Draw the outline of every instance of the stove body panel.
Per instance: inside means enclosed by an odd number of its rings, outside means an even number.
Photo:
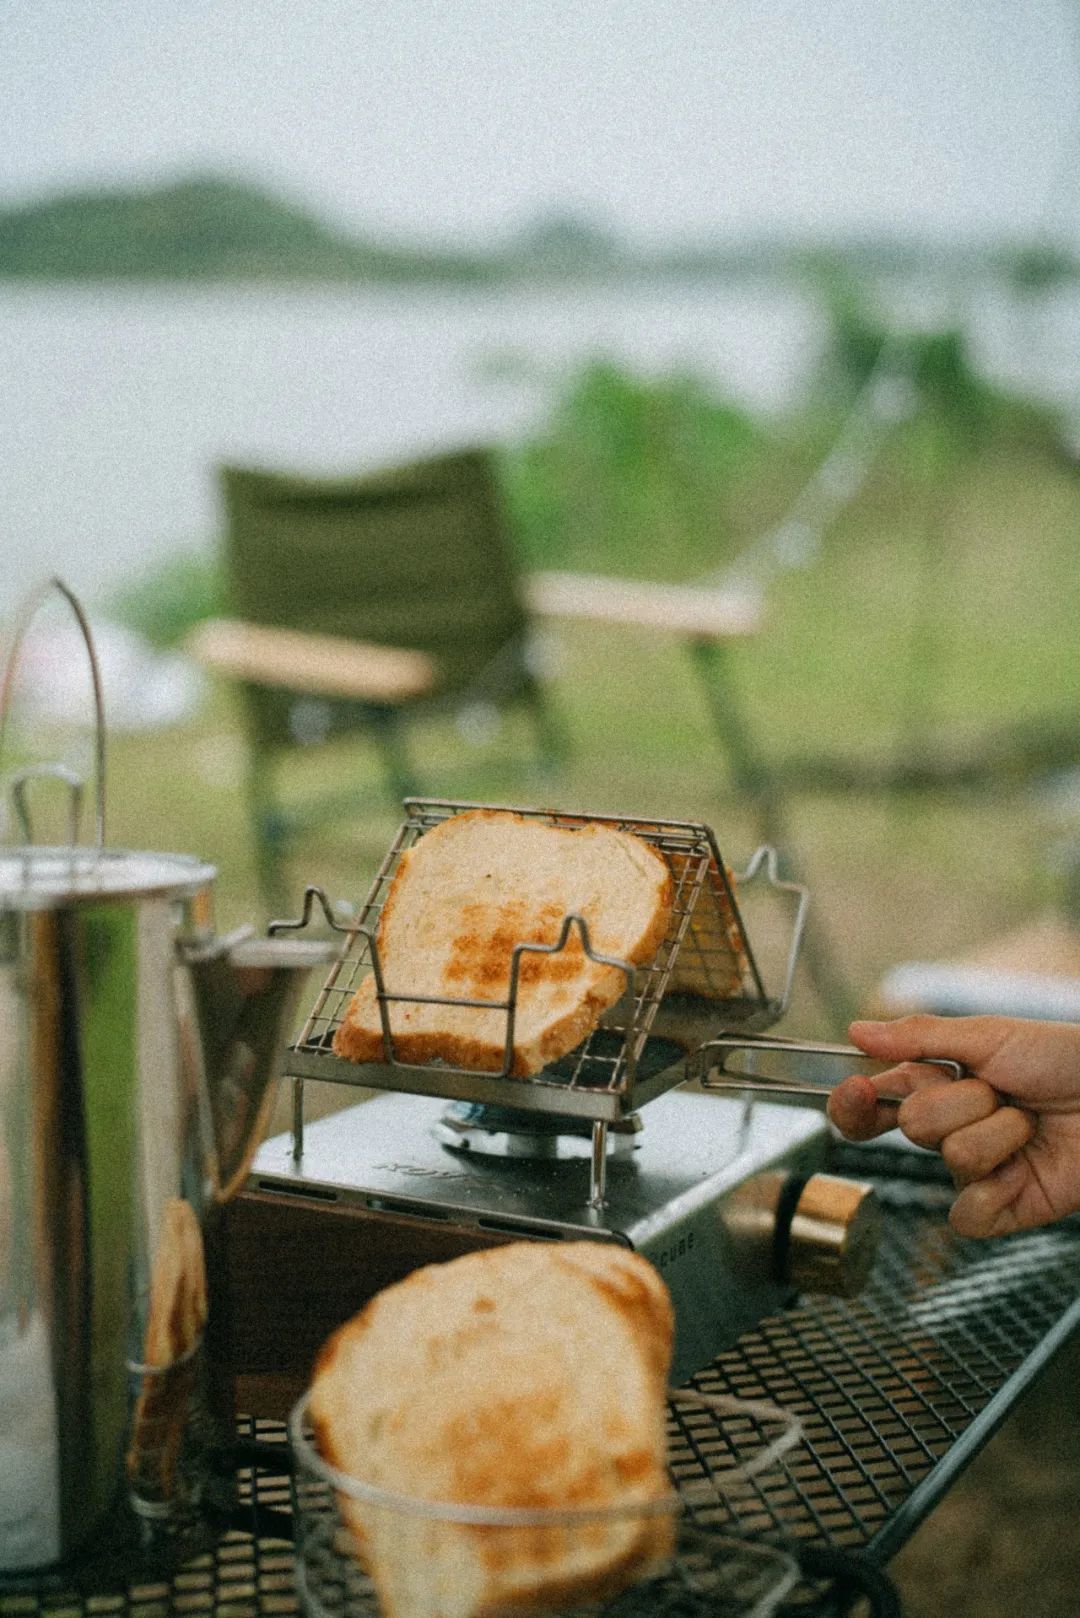
[[[663,1273],[675,1305],[676,1337],[672,1381],[682,1383],[758,1319],[784,1306],[793,1289],[776,1273],[773,1235],[777,1202],[785,1183],[800,1183],[825,1164],[831,1136],[822,1115],[809,1109],[672,1091],[649,1104],[635,1150],[609,1159],[605,1205],[589,1206],[589,1161],[508,1159],[448,1148],[435,1134],[446,1105],[442,1100],[388,1092],[307,1127],[301,1161],[293,1162],[291,1134],[273,1138],[258,1151],[246,1189],[229,1210],[228,1262],[233,1364],[245,1410],[277,1416],[305,1386],[314,1356],[325,1337],[377,1291],[422,1264],[515,1239],[615,1241],[639,1251]]]

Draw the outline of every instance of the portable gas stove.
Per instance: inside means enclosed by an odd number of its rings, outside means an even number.
[[[708,827],[696,823],[512,811],[567,828],[600,818],[649,842],[670,865],[675,895],[669,933],[650,966],[636,969],[623,962],[627,991],[580,1047],[531,1078],[509,1077],[520,951],[516,946],[506,1000],[447,1002],[503,1009],[507,1018],[506,1060],[501,1074],[396,1060],[387,1008],[408,994],[386,992],[375,938],[379,916],[402,853],[440,820],[478,805],[407,799],[405,820],[356,922],[340,925],[320,889],[308,888],[302,917],[271,930],[297,930],[309,925],[315,903],[344,943],[286,1064],[294,1083],[293,1130],[261,1147],[245,1190],[228,1211],[229,1354],[243,1410],[279,1417],[304,1386],[315,1354],[327,1335],[378,1290],[422,1264],[517,1239],[614,1241],[643,1252],[666,1277],[677,1312],[673,1382],[684,1382],[750,1325],[805,1290],[849,1294],[860,1286],[874,1254],[877,1220],[871,1187],[825,1174],[832,1139],[827,1122],[808,1101],[829,1091],[803,1075],[810,1059],[832,1058],[832,1080],[853,1069],[850,1049],[771,1040],[762,1034],[787,1008],[807,903],[806,889],[780,878],[775,851],[760,849],[740,878],[731,874]],[[777,995],[767,993],[735,896],[759,878],[792,907],[784,984]],[[383,1021],[384,1061],[354,1065],[331,1052],[332,1036],[361,977],[374,971]],[[305,1127],[303,1083],[311,1078],[380,1091],[373,1099]],[[565,917],[556,952],[576,926],[586,953],[593,954],[582,916]],[[760,1100],[767,1093],[798,1094],[800,1106]]]

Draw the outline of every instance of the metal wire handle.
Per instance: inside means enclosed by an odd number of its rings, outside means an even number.
[[[309,1432],[310,1391],[305,1392],[289,1414],[287,1425],[290,1448],[299,1465],[343,1495],[360,1502],[431,1520],[478,1526],[511,1528],[565,1526],[651,1516],[668,1517],[693,1506],[711,1506],[773,1467],[805,1438],[802,1421],[794,1412],[766,1400],[744,1400],[734,1396],[705,1393],[692,1388],[667,1389],[669,1402],[708,1412],[719,1418],[751,1419],[760,1426],[774,1425],[781,1429],[775,1438],[762,1442],[748,1458],[714,1470],[708,1479],[681,1484],[665,1495],[618,1504],[554,1508],[479,1505],[403,1494],[368,1482],[323,1460]]]
[[[3,760],[6,730],[17,663],[26,634],[35,615],[53,590],[57,591],[72,609],[85,643],[91,672],[95,717],[95,846],[100,851],[105,845],[105,725],[103,691],[100,668],[89,622],[79,600],[68,586],[57,576],[50,576],[25,597],[16,615],[16,625],[0,689],[0,764]],[[83,782],[63,765],[48,765],[21,771],[12,788],[18,815],[29,842],[32,838],[25,798],[25,782],[36,775],[51,774],[65,780],[73,788],[74,830],[76,834]]]
[[[804,885],[780,876],[779,851],[773,845],[762,845],[754,852],[745,870],[735,875],[736,886],[743,887],[753,881],[764,867],[769,885],[774,889],[794,897],[796,906],[783,989],[777,1005],[777,1020],[788,1008],[792,993],[796,968],[803,937],[810,898],[809,891]]]
[[[11,794],[17,820],[21,829],[24,842],[29,845],[35,842],[26,791],[28,783],[32,780],[47,777],[62,780],[71,790],[70,827],[69,843],[77,845],[83,797],[84,783],[82,777],[65,765],[57,762],[29,766],[16,772],[11,781]]]
[[[268,934],[273,937],[282,932],[299,931],[310,925],[313,910],[316,904],[321,909],[325,923],[335,932],[352,936],[358,931],[357,925],[343,923],[336,919],[333,906],[324,889],[317,885],[311,884],[305,887],[301,916],[297,918],[271,920],[267,928]]]
[[[695,1055],[696,1077],[705,1091],[751,1091],[765,1095],[775,1094],[827,1100],[833,1089],[852,1072],[887,1072],[900,1063],[874,1059],[854,1045],[789,1040],[773,1036],[724,1036],[704,1043]],[[929,1057],[910,1059],[915,1064],[943,1069],[951,1081],[965,1076],[967,1069],[954,1059]],[[807,1057],[825,1058],[834,1068],[831,1077],[816,1083],[803,1077]],[[878,1103],[899,1106],[905,1096],[879,1095]],[[749,1060],[746,1066],[736,1065],[733,1059],[741,1054]],[[771,1065],[780,1071],[761,1071]]]

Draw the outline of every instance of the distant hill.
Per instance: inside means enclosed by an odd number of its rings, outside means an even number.
[[[0,211],[0,275],[60,279],[210,279],[275,278],[396,280],[422,278],[472,279],[485,273],[479,258],[443,252],[416,251],[368,243],[333,230],[310,211],[255,186],[213,178],[196,178],[154,187],[91,191],[54,197]]]
[[[883,236],[824,241],[765,236],[675,244],[663,250],[637,250],[586,217],[559,212],[531,222],[509,238],[469,250],[393,245],[337,231],[311,210],[254,185],[213,177],[196,177],[172,183],[59,195],[0,210],[0,278],[67,280],[299,280],[312,281],[502,283],[519,280],[706,278],[789,270],[811,274],[838,268],[856,276],[949,269],[958,272],[994,269],[1022,292],[1033,292],[1080,274],[1076,257],[1054,243],[936,245]]]
[[[557,212],[541,216],[517,232],[497,250],[498,260],[509,270],[527,270],[538,275],[591,272],[601,274],[632,269],[638,260],[614,234],[587,218],[572,212]]]

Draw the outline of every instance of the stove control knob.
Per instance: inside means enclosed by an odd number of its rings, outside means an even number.
[[[866,1281],[876,1253],[881,1224],[881,1210],[871,1185],[821,1173],[810,1176],[799,1194],[787,1229],[785,1278],[800,1291],[849,1297],[858,1292]]]

